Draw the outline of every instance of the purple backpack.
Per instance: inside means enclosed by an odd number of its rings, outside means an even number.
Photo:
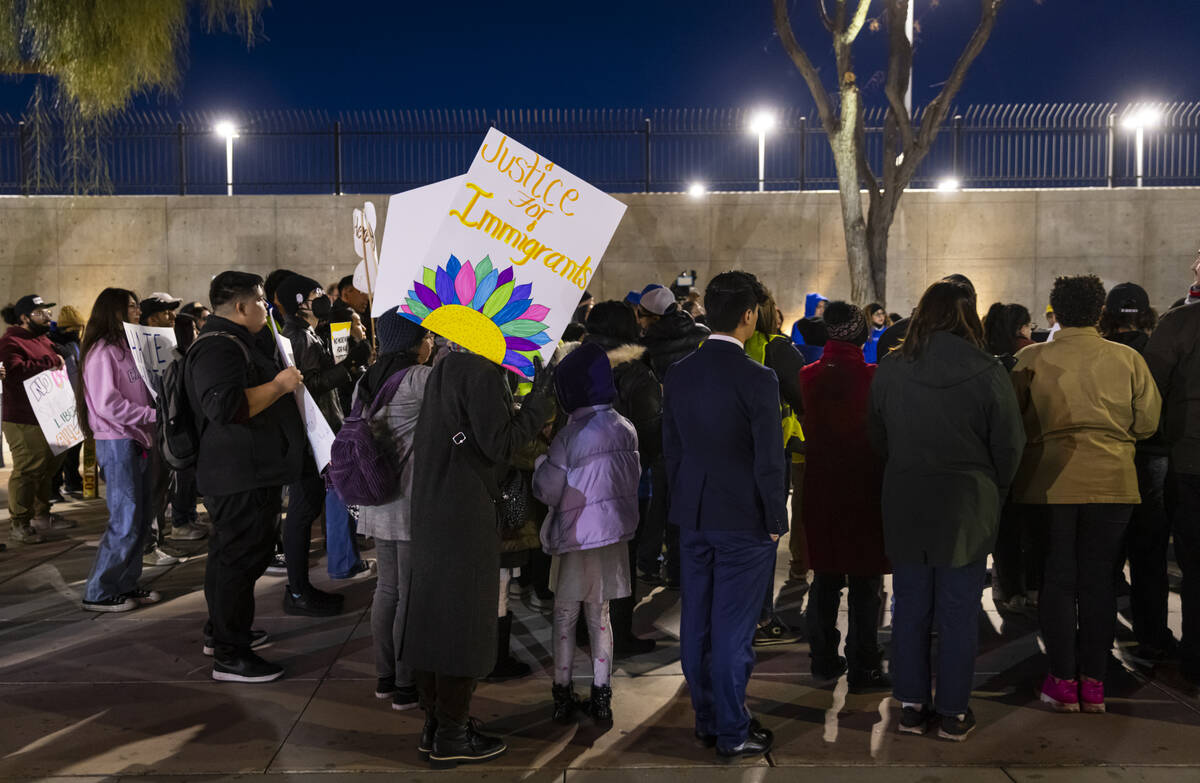
[[[397,451],[398,444],[380,443],[373,430],[371,420],[383,405],[390,402],[410,368],[405,368],[391,376],[380,389],[366,411],[361,396],[354,404],[350,413],[345,419],[332,445],[329,478],[341,499],[348,505],[378,506],[393,498],[403,469],[412,452],[411,443],[402,454]]]

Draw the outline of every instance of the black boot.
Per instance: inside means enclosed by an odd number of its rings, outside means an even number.
[[[433,708],[428,708],[424,711],[426,716],[419,742],[418,751],[423,760],[428,761],[433,748],[434,738],[437,730],[438,724]]]
[[[557,722],[563,724],[570,723],[579,704],[577,697],[571,684],[563,685],[554,684],[552,690],[554,706],[553,719]]]
[[[507,746],[501,739],[479,733],[472,720],[464,724],[438,723],[435,733],[429,760],[434,769],[453,769],[459,764],[480,763],[500,756],[506,752]]]
[[[506,616],[498,619],[498,648],[495,669],[488,675],[487,680],[504,680],[525,677],[531,673],[531,667],[512,656],[510,649],[511,634],[513,615],[510,611]]]
[[[587,711],[594,721],[605,723],[612,723],[613,715],[611,707],[612,691],[609,685],[599,686],[592,684],[590,702],[587,707]]]

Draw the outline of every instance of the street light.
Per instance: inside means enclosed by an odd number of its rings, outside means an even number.
[[[707,188],[702,182],[694,182],[689,185],[687,193],[694,198],[702,198],[707,192]]]
[[[937,181],[936,189],[941,192],[958,192],[961,188],[961,181],[954,177],[947,177]]]
[[[765,189],[765,136],[776,127],[776,119],[773,113],[764,110],[756,112],[751,119],[748,128],[750,132],[758,135],[758,191],[762,193]]]
[[[227,173],[226,180],[228,197],[233,195],[233,139],[239,136],[237,128],[231,121],[226,120],[217,123],[214,129],[215,133],[225,139],[226,151],[226,169]]]
[[[1144,129],[1157,127],[1161,119],[1161,112],[1154,107],[1144,106],[1126,116],[1122,122],[1124,129],[1135,131],[1135,162],[1136,184],[1139,188],[1143,186],[1144,151]]]

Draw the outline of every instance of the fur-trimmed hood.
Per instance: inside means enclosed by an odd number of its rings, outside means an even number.
[[[615,368],[630,361],[640,361],[646,353],[646,347],[636,344],[624,344],[606,351],[611,368]]]

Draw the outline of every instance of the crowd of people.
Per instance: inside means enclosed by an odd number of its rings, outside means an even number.
[[[288,614],[320,617],[343,612],[343,595],[315,588],[309,577],[314,525],[321,521],[332,580],[376,579],[371,616],[377,671],[375,697],[426,714],[418,750],[435,768],[490,760],[507,749],[469,714],[478,680],[526,676],[531,668],[512,655],[510,597],[525,595],[553,617],[551,715],[559,722],[613,720],[612,660],[650,652],[656,643],[632,632],[639,588],[680,590],[680,654],[695,713],[695,737],[725,760],[766,753],[774,737],[745,707],[755,648],[808,640],[814,681],[846,678],[852,691],[890,691],[900,706],[899,732],[963,741],[976,727],[970,705],[983,589],[1005,610],[1036,612],[1048,663],[1039,698],[1057,712],[1104,712],[1104,677],[1114,638],[1117,591],[1129,562],[1132,620],[1140,657],[1179,662],[1183,676],[1200,685],[1200,261],[1189,295],[1158,318],[1144,289],[1130,282],[1107,290],[1094,275],[1059,277],[1049,295],[1053,329],[1035,331],[1029,308],[995,302],[982,318],[972,282],[957,274],[932,283],[908,318],[811,293],[790,332],[771,293],[749,272],[725,272],[698,289],[651,285],[620,300],[596,302],[586,294],[550,360],[526,380],[429,332],[395,308],[372,320],[369,299],[348,277],[330,286],[283,269],[266,277],[230,270],[212,278],[208,305],[110,287],[99,294],[87,319],[30,294],[3,310],[3,428],[14,462],[9,484],[10,541],[32,546],[75,524],[50,510],[55,492],[79,492],[78,451],[54,454],[35,418],[22,382],[48,369],[65,368],[75,386],[79,421],[94,445],[109,516],[80,605],[87,611],[124,612],[162,599],[141,584],[142,566],[171,564],[166,541],[208,539],[204,644],[216,680],[259,683],[277,680],[285,669],[257,655],[269,636],[255,625],[254,583],[267,571],[288,576],[281,603]],[[157,382],[143,379],[126,335],[126,323],[175,329],[177,358]],[[804,628],[789,628],[775,613],[775,549],[790,530],[790,582],[807,592]],[[331,468],[321,471],[293,393],[304,389],[336,435]],[[1167,557],[1171,538],[1183,581],[1183,639],[1167,627]],[[895,589],[889,655],[878,642],[887,573]],[[590,651],[591,691],[574,692],[578,646]],[[331,324],[350,323],[348,346],[335,354]],[[849,629],[843,644],[836,619],[846,591]],[[360,554],[370,539],[375,561]]]

